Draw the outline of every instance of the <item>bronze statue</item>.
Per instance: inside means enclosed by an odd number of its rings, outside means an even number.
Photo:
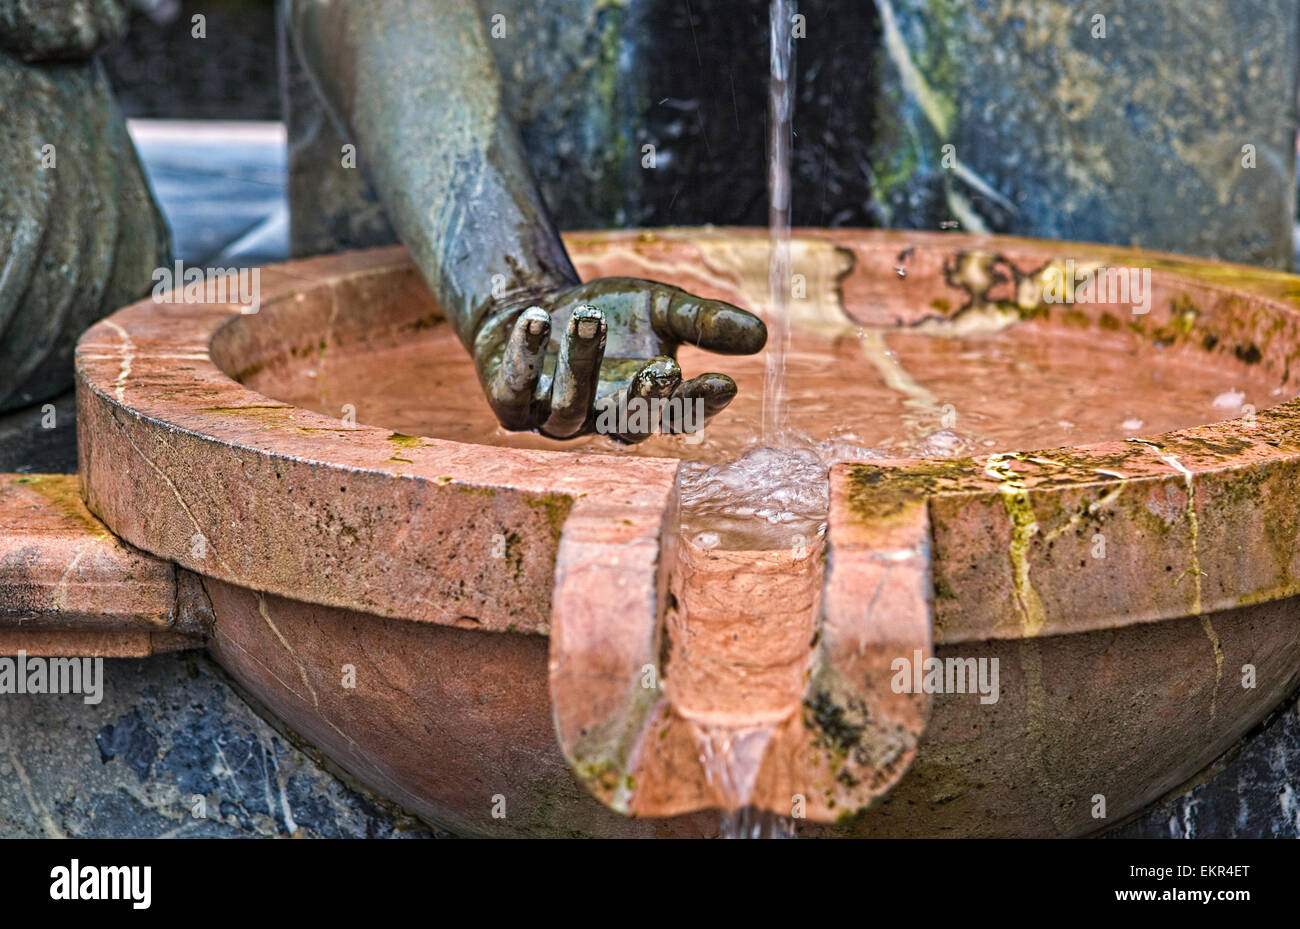
[[[647,280],[612,278],[580,283],[531,174],[519,136],[503,102],[503,87],[485,36],[485,12],[470,0],[284,0],[293,49],[340,138],[353,144],[389,223],[410,251],[459,336],[474,357],[481,384],[501,424],[510,429],[534,429],[562,439],[596,429],[596,404],[640,398],[702,399],[707,417],[724,408],[736,394],[735,382],[724,374],[708,373],[684,380],[675,359],[677,345],[688,343],[725,354],[751,354],[763,348],[767,332],[759,318],[729,304],[697,298],[679,288]],[[638,442],[645,433],[617,437]]]
[[[767,334],[761,321],[743,310],[652,281],[614,278],[580,283],[532,177],[484,31],[486,13],[469,0],[282,0],[282,14],[291,25],[291,57],[306,67],[313,90],[343,137],[354,142],[374,194],[348,202],[351,222],[395,230],[412,254],[477,367],[483,390],[502,425],[563,438],[595,431],[597,404],[641,398],[700,400],[707,418],[725,407],[737,390],[730,377],[709,372],[684,381],[674,355],[683,342],[723,353],[754,353],[762,348]],[[6,123],[0,148],[0,240],[4,246],[0,288],[0,412],[53,397],[71,384],[71,348],[88,323],[148,293],[154,269],[168,263],[169,238],[94,53],[119,37],[125,26],[125,0],[0,0],[0,102]],[[518,23],[542,15],[519,0],[502,5]],[[329,200],[320,190],[292,186],[296,201]],[[544,50],[545,37],[534,33],[529,48]],[[638,442],[644,431],[616,437]]]
[[[126,24],[124,0],[0,0],[0,385],[0,413],[41,403],[67,390],[72,384],[72,351],[78,337],[96,319],[147,294],[153,270],[169,260],[168,230],[153,200],[133,146],[95,53],[119,37]]]

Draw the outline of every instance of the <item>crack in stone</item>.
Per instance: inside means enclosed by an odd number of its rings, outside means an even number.
[[[126,379],[130,376],[134,357],[135,346],[126,330],[110,318],[103,320],[105,324],[116,332],[123,344],[119,373],[113,383],[115,395],[119,403],[123,403],[126,386]]]

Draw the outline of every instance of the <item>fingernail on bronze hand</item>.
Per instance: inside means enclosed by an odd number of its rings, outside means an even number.
[[[582,304],[574,310],[568,322],[551,386],[549,415],[542,429],[548,435],[559,438],[572,437],[581,431],[590,416],[606,342],[607,326],[604,315],[597,307]]]
[[[508,429],[527,429],[535,427],[536,419],[534,410],[538,383],[541,376],[550,336],[550,317],[544,309],[534,306],[525,310],[514,322],[502,357],[489,385],[490,400],[501,424]]]

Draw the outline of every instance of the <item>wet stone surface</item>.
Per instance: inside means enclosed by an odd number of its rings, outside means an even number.
[[[103,702],[88,706],[81,695],[0,695],[0,837],[194,837],[433,838],[432,830],[367,795],[349,788],[285,739],[242,700],[219,669],[201,653],[185,653],[140,660],[105,660]]]

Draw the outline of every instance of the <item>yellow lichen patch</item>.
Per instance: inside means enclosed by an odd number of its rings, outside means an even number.
[[[975,486],[978,479],[977,465],[972,458],[954,458],[910,462],[906,468],[858,463],[849,467],[847,474],[849,508],[855,519],[866,526],[877,527],[911,518],[915,506],[923,506],[931,495]]]
[[[1070,515],[1069,519],[1044,535],[1044,540],[1050,542],[1075,529],[1085,517],[1093,517],[1104,508],[1115,502],[1122,492],[1127,484],[1127,480],[1120,475],[1103,471],[1099,473],[1105,473],[1119,478],[1119,482],[1097,500],[1087,504]]]
[[[107,535],[105,528],[88,510],[81,496],[79,482],[75,476],[56,474],[31,474],[10,478],[9,483],[25,486],[42,497],[60,517],[80,523],[97,535]]]
[[[1027,636],[1037,636],[1045,623],[1045,615],[1041,600],[1031,582],[1028,554],[1031,541],[1040,529],[1023,482],[1009,464],[1010,455],[993,455],[986,461],[985,473],[998,483],[1000,494],[1011,524],[1012,536],[1009,548],[1009,556],[1012,572],[1013,596],[1023,632]]]

